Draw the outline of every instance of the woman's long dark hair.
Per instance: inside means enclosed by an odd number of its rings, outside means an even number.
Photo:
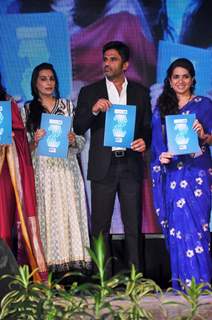
[[[6,91],[1,82],[1,74],[0,76],[0,100],[2,101],[7,100],[7,95]]]
[[[33,99],[29,104],[29,113],[28,111],[26,126],[28,131],[31,132],[36,131],[40,126],[41,116],[44,111],[45,113],[45,110],[40,101],[39,92],[38,94],[37,85],[36,87],[38,77],[41,70],[51,70],[54,76],[55,80],[55,92],[54,94],[56,98],[60,97],[59,89],[59,85],[57,75],[52,64],[46,63],[42,63],[34,68],[31,79],[31,91],[33,98]]]
[[[163,119],[166,115],[177,114],[179,113],[178,103],[178,99],[177,96],[175,92],[172,88],[170,84],[170,79],[175,68],[177,67],[181,67],[187,70],[192,78],[193,78],[193,83],[190,89],[190,91],[191,95],[194,91],[196,82],[195,77],[195,72],[194,67],[191,61],[185,58],[180,58],[172,62],[167,71],[167,73],[166,77],[164,81],[164,86],[162,94],[159,96],[157,105],[158,104],[161,116]]]

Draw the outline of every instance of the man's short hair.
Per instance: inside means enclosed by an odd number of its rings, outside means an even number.
[[[125,62],[129,61],[130,54],[130,50],[128,46],[124,43],[120,41],[111,41],[107,43],[103,46],[102,53],[104,54],[108,50],[113,49],[117,51],[121,57],[124,63]]]

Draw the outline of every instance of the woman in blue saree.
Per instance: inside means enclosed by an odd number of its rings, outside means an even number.
[[[202,96],[194,96],[195,81],[195,71],[192,63],[186,59],[182,58],[176,60],[169,66],[165,80],[163,91],[158,99],[158,103],[153,115],[152,126],[153,133],[152,142],[152,160],[151,167],[152,171],[154,204],[166,241],[170,255],[172,276],[172,284],[174,289],[181,289],[184,285],[189,286],[193,276],[197,283],[206,282],[210,282],[212,273],[212,263],[210,249],[210,235],[209,224],[211,208],[212,164],[209,145],[211,145],[212,119],[212,103],[210,99]],[[182,114],[187,114],[192,113],[196,115],[196,119],[193,125],[193,129],[197,132],[199,140],[200,150],[197,154],[174,155],[168,151],[165,126],[165,115]]]

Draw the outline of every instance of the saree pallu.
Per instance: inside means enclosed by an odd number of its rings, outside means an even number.
[[[11,247],[12,241],[12,229],[15,227],[17,234],[18,243],[17,252],[17,259],[19,263],[23,263],[28,262],[32,270],[38,269],[33,276],[34,280],[37,281],[46,280],[47,276],[47,269],[43,253],[39,232],[39,227],[36,212],[36,203],[35,192],[34,175],[27,138],[24,126],[16,103],[12,100],[12,120],[13,140],[12,145],[6,146],[0,146],[0,217],[1,220],[0,235]]]

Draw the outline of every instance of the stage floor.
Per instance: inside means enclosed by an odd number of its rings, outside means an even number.
[[[191,309],[188,303],[181,296],[170,294],[164,294],[162,297],[158,296],[149,297],[145,297],[141,303],[141,304],[146,310],[151,312],[153,316],[153,319],[158,320],[164,320],[171,319],[169,320],[180,319],[186,319],[182,318],[191,314]],[[200,319],[208,320],[212,320],[212,296],[201,296],[199,300],[198,316],[191,319],[201,320]]]
[[[212,297],[206,296],[201,296],[199,300],[199,306],[196,314],[192,318],[191,313],[191,306],[180,296],[166,293],[161,296],[154,294],[151,296],[143,298],[140,304],[146,311],[151,313],[153,320],[212,320]],[[127,310],[131,304],[126,300],[117,299],[117,297],[108,297],[108,302],[110,302],[113,310],[117,309],[119,306],[123,310]],[[86,300],[88,304],[88,308],[90,316],[86,318],[86,317],[82,316],[84,320],[90,319],[93,300],[92,298],[88,297]],[[108,309],[103,310],[101,314],[101,319],[114,320],[114,318],[111,314],[111,318],[108,314]],[[76,316],[75,320],[82,319],[81,317]],[[108,316],[105,318],[105,314]]]

